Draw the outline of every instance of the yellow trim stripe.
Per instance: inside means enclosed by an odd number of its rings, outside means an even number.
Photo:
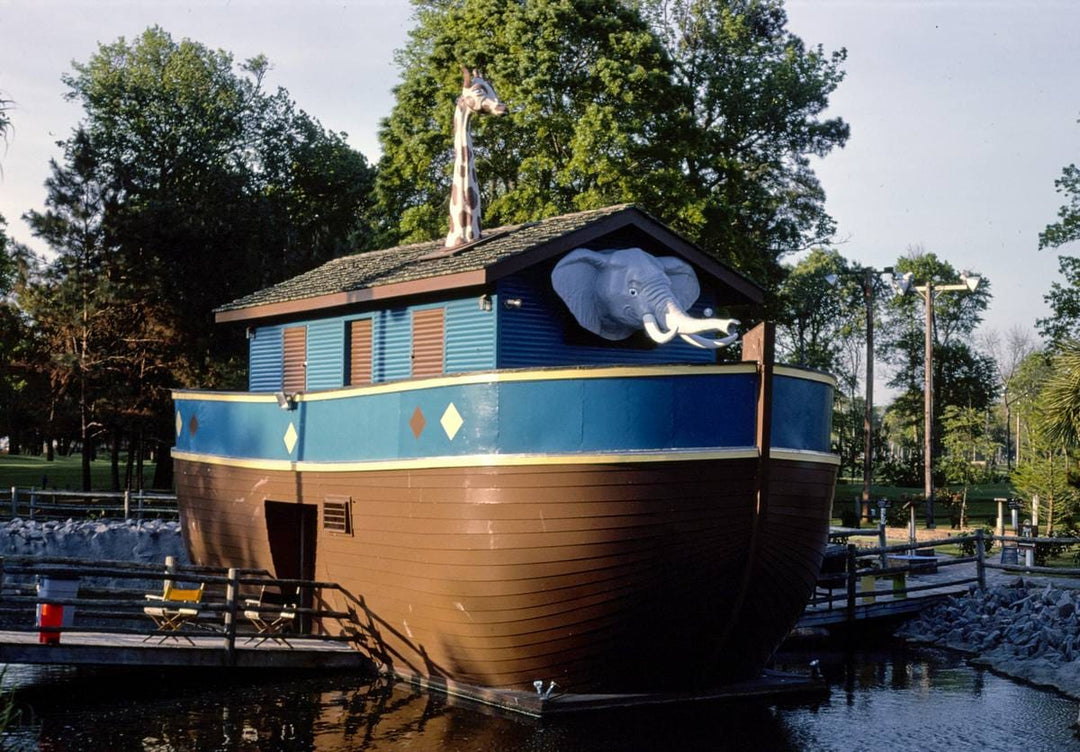
[[[834,388],[837,386],[837,380],[829,374],[822,372],[809,370],[788,366],[775,366],[773,374],[780,375],[828,384]]]
[[[337,399],[354,396],[413,391],[448,386],[539,381],[713,375],[756,373],[756,366],[750,363],[711,366],[621,367],[538,369],[483,372],[395,382],[359,387],[349,387],[315,392],[299,393],[294,396],[297,401],[310,402]],[[195,390],[173,390],[172,399],[191,399],[226,402],[276,403],[274,393],[218,392]],[[791,375],[799,375],[801,371],[793,371]]]
[[[258,470],[320,472],[355,472],[470,467],[535,466],[569,464],[611,464],[758,458],[757,448],[739,448],[726,450],[696,451],[674,450],[662,452],[635,452],[555,455],[471,455],[360,462],[297,462],[282,460],[266,460],[246,459],[194,453],[173,450],[172,457],[179,460]],[[839,457],[830,454],[795,450],[772,450],[771,456],[778,459],[815,462],[839,466]]]
[[[596,464],[685,461],[725,459],[752,459],[758,456],[756,448],[739,448],[727,450],[693,451],[673,450],[662,452],[633,452],[555,455],[504,455],[500,454],[449,456],[411,459],[358,462],[316,462],[246,459],[185,452],[174,449],[171,455],[174,459],[250,469],[316,472],[353,472],[419,469],[434,469],[452,467],[496,467],[525,465],[530,466],[572,464]]]
[[[808,450],[782,449],[774,449],[770,450],[770,457],[777,459],[784,460],[806,462],[813,462],[840,466],[840,457],[834,454]]]
[[[296,394],[294,400],[305,402],[329,400],[355,396],[405,392],[448,386],[539,381],[710,375],[721,375],[755,373],[757,368],[751,362],[716,366],[624,367],[483,372],[395,382],[361,387],[350,387],[314,392]],[[195,390],[173,390],[172,399],[196,399],[206,401],[259,403],[276,403],[274,393],[218,392]],[[829,374],[778,365],[773,372],[779,375],[824,383],[836,388],[836,380]]]

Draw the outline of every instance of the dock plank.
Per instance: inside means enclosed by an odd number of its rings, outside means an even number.
[[[374,666],[366,655],[343,642],[288,638],[292,647],[270,641],[246,645],[238,641],[234,653],[234,661],[230,664],[221,636],[190,635],[193,644],[173,638],[146,641],[139,635],[109,634],[86,631],[64,631],[59,644],[40,644],[36,632],[0,631],[0,663],[148,667],[217,667],[230,666],[240,669],[342,669],[374,671]]]

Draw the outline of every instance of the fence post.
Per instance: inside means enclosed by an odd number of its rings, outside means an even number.
[[[975,541],[977,564],[977,582],[979,590],[985,590],[986,585],[985,574],[985,548],[984,531],[980,528],[975,531]]]
[[[123,498],[123,504],[124,518],[131,518],[130,509],[130,490],[125,488]]]
[[[236,661],[235,649],[236,631],[236,622],[238,591],[238,572],[236,568],[229,568],[228,573],[228,582],[226,592],[226,610],[224,616],[226,662],[228,666],[234,666]]]
[[[17,510],[18,504],[18,488],[12,485],[11,490],[11,508],[12,518],[15,518],[18,514]]]
[[[857,574],[856,547],[855,544],[848,544],[847,555],[847,580],[846,584],[847,594],[847,602],[846,606],[847,614],[847,620],[852,623],[855,619],[856,578]]]
[[[36,499],[37,495],[35,489],[32,488],[30,491],[29,512],[29,519],[33,520],[35,511],[35,507]]]

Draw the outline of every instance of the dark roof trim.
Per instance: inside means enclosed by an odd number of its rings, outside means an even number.
[[[742,303],[761,304],[764,299],[764,292],[761,287],[742,275],[716,261],[691,243],[636,207],[628,209],[558,237],[534,249],[496,262],[488,267],[488,281],[495,281],[546,260],[587,244],[594,239],[628,226],[632,226],[653,237],[666,246],[726,285],[743,298]]]
[[[337,307],[421,294],[481,285],[488,280],[483,269],[349,291],[237,309],[215,312],[215,323],[225,323],[289,316]]]

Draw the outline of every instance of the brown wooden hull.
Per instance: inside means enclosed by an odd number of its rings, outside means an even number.
[[[219,463],[177,460],[176,479],[186,540],[194,562],[266,569],[286,577],[271,550],[267,501],[300,505],[314,513],[328,496],[351,498],[352,527],[348,534],[325,530],[321,519],[314,533],[314,578],[336,582],[364,601],[383,657],[393,670],[488,687],[531,690],[534,680],[553,681],[566,690],[616,692],[686,689],[757,674],[794,623],[811,594],[824,553],[835,475],[834,464],[774,457],[767,463],[769,496],[758,499],[760,461],[752,458],[335,472],[250,469]]]

